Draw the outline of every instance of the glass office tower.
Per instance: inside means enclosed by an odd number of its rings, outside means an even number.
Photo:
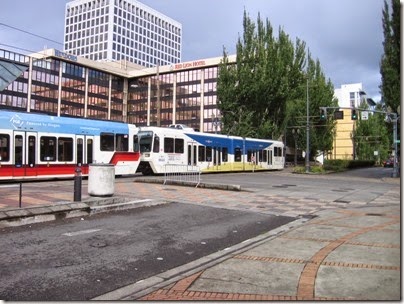
[[[176,21],[135,0],[74,0],[66,4],[65,19],[64,52],[97,61],[117,61],[126,60],[146,67],[179,63],[181,59],[182,25]]]

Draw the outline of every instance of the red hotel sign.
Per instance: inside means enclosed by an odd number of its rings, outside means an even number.
[[[180,69],[193,68],[203,66],[207,65],[206,64],[205,60],[198,60],[200,61],[195,61],[191,62],[181,63],[173,65],[173,69],[176,70]]]

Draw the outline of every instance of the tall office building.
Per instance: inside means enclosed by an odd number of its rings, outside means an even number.
[[[74,0],[66,4],[65,19],[64,52],[98,61],[115,61],[126,60],[147,67],[177,63],[181,60],[182,24],[135,0]]]

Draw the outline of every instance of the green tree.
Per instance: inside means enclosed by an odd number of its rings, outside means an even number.
[[[391,6],[392,12],[390,16],[390,7],[385,0],[384,2],[383,17],[383,26],[384,40],[383,44],[384,50],[380,65],[380,69],[382,80],[380,87],[383,101],[385,102],[386,106],[391,108],[393,112],[397,112],[401,101],[400,94],[401,90],[400,77],[401,73],[400,68],[400,43],[401,39],[400,22],[400,0],[391,0]]]
[[[361,160],[370,160],[381,161],[389,156],[389,132],[384,119],[385,115],[378,113],[373,113],[369,112],[368,120],[358,120],[356,126],[353,136],[355,137],[356,153],[357,158]],[[366,102],[363,102],[360,107],[362,109],[367,109],[369,108]],[[378,106],[378,110],[382,110],[380,103]],[[374,151],[378,151],[378,155],[374,156]]]
[[[223,115],[223,132],[243,136],[254,136],[264,138],[278,138],[283,132],[285,124],[286,110],[286,103],[291,91],[294,91],[296,86],[300,85],[300,81],[303,77],[305,43],[297,39],[295,46],[291,41],[288,35],[280,28],[277,39],[273,36],[273,30],[269,21],[263,22],[259,16],[255,25],[244,11],[243,25],[244,29],[243,37],[239,37],[237,45],[236,64],[229,63],[228,53],[224,50],[223,60],[219,67],[218,88],[218,106]],[[241,121],[245,123],[244,127],[234,126]],[[242,118],[250,118],[248,125]]]
[[[222,113],[223,133],[242,136],[249,136],[279,139],[281,135],[292,136],[291,131],[294,127],[299,129],[299,147],[305,146],[306,130],[306,108],[307,102],[306,89],[309,88],[310,150],[312,158],[316,155],[318,150],[324,151],[332,148],[334,125],[332,121],[328,123],[320,122],[319,113],[319,107],[335,106],[337,102],[333,99],[334,89],[330,81],[326,79],[319,61],[306,54],[306,46],[304,42],[297,38],[295,44],[280,27],[277,37],[274,36],[272,26],[268,20],[264,23],[259,14],[255,24],[244,10],[243,23],[244,34],[239,38],[236,49],[236,63],[231,63],[225,48],[223,52],[223,59],[219,67],[218,86],[217,90],[218,98],[218,107]]]

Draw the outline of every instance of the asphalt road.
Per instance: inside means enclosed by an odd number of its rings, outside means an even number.
[[[63,301],[86,300],[184,264],[251,238],[294,220],[295,218],[199,206],[181,203],[170,203],[161,206],[97,214],[83,219],[77,218],[13,228],[8,228],[0,230],[0,299],[12,301]]]

